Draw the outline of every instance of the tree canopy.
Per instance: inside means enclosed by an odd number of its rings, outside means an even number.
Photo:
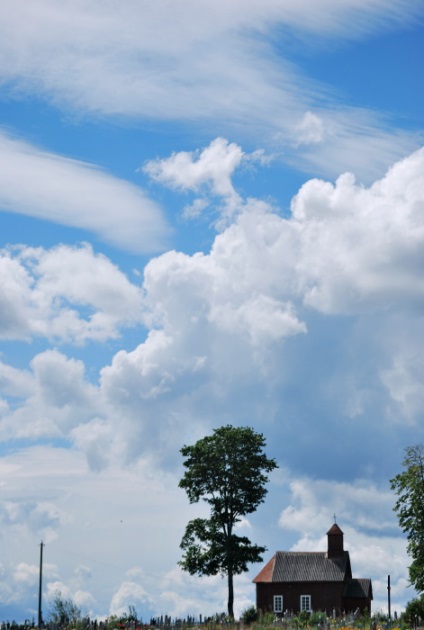
[[[411,628],[421,626],[421,623],[424,619],[424,596],[423,594],[418,598],[413,599],[407,603],[405,610],[404,616],[407,622]]]
[[[61,592],[57,591],[55,595],[49,611],[49,620],[55,624],[62,626],[66,626],[70,625],[73,626],[77,625],[80,620],[81,622],[81,609],[74,603],[72,599],[63,597]]]
[[[404,471],[395,476],[391,481],[391,487],[396,493],[398,497],[394,509],[397,514],[400,526],[407,535],[408,545],[407,549],[412,561],[409,567],[409,574],[410,582],[418,592],[424,592],[424,444],[405,448],[406,455],[403,461]]]
[[[228,615],[234,617],[233,606],[234,598],[233,577],[247,570],[249,563],[262,561],[262,554],[267,548],[250,543],[248,537],[236,535],[234,529],[244,516],[254,512],[263,501],[267,493],[268,473],[277,467],[275,460],[267,458],[263,450],[266,443],[263,435],[248,427],[235,427],[228,425],[214,430],[212,435],[204,437],[191,446],[184,446],[181,450],[186,470],[179,484],[187,493],[190,503],[196,503],[201,499],[210,505],[210,515],[209,519],[197,518],[188,523],[180,546],[184,553],[179,565],[191,574],[206,575],[226,574],[228,581]]]

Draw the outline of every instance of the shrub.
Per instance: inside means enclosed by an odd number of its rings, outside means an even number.
[[[251,606],[247,608],[242,612],[241,618],[244,624],[249,624],[253,623],[257,621],[259,617],[259,614],[255,606]]]

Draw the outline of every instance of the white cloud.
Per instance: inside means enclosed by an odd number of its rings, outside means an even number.
[[[75,603],[81,610],[82,612],[91,616],[90,614],[96,602],[94,597],[90,592],[78,590],[73,595],[72,599]]]
[[[177,189],[198,191],[203,185],[210,185],[212,193],[224,197],[235,197],[236,193],[231,182],[231,177],[236,169],[242,162],[244,155],[240,147],[234,143],[230,143],[222,138],[215,138],[208,147],[197,153],[183,152],[176,153],[168,158],[148,161],[142,169],[153,179]]]
[[[202,198],[197,198],[192,203],[185,206],[183,210],[183,218],[190,219],[199,217],[204,210],[208,207],[209,203],[206,199]]]
[[[183,214],[187,218],[199,215],[208,205],[205,196],[217,197],[223,200],[224,206],[221,211],[224,217],[230,217],[244,205],[241,198],[234,188],[231,179],[235,171],[243,162],[264,161],[263,153],[259,151],[246,155],[237,144],[229,142],[223,138],[216,138],[203,151],[175,153],[168,158],[151,160],[145,163],[143,170],[150,178],[169,187],[184,191],[202,192],[204,196],[195,200],[191,205],[186,207]]]
[[[19,532],[26,530],[33,532],[48,542],[55,539],[57,535],[57,531],[60,526],[63,516],[53,503],[46,501],[4,501],[0,506],[0,520],[3,525],[16,529]],[[23,575],[19,569],[19,575]]]
[[[35,356],[31,363],[32,373],[32,393],[19,405],[15,405],[8,413],[4,413],[0,423],[0,433],[2,439],[47,436],[51,437],[68,436],[73,427],[88,421],[102,410],[102,402],[96,394],[96,388],[85,380],[85,367],[82,361],[69,359],[57,351],[53,350],[48,350]]]
[[[301,122],[297,125],[298,139],[299,144],[313,144],[322,142],[324,137],[324,124],[321,118],[308,110],[305,114]]]
[[[46,615],[52,600],[59,590],[64,598],[70,597],[86,612],[99,617],[109,613],[128,612],[128,605],[134,605],[141,615],[166,612],[174,615],[171,607],[161,608],[161,580],[179,558],[178,542],[190,509],[183,492],[178,487],[178,476],[164,473],[159,467],[152,468],[149,462],[140,462],[130,470],[123,470],[116,461],[107,470],[91,472],[87,467],[84,456],[76,450],[48,446],[24,449],[2,457],[0,475],[8,483],[2,490],[1,508],[5,497],[14,497],[16,503],[31,502],[41,504],[44,510],[47,496],[49,500],[48,514],[54,509],[62,515],[56,529],[56,538],[48,541],[44,549],[43,611]],[[27,511],[17,514],[14,523],[2,521],[2,536],[9,541],[3,553],[3,570],[0,574],[0,601],[12,601],[12,596],[21,602],[21,610],[37,605],[35,584],[38,579],[40,530]],[[134,561],[140,562],[142,569],[135,570]]]
[[[119,616],[128,613],[129,606],[134,606],[136,610],[139,604],[143,605],[147,604],[150,605],[153,603],[151,598],[142,585],[131,581],[124,581],[119,587],[112,597],[109,614]]]
[[[420,182],[424,159],[423,149],[395,165],[384,178],[368,188],[357,185],[349,174],[340,177],[335,185],[319,180],[308,181],[293,200],[293,217],[282,219],[265,203],[250,199],[233,224],[217,236],[209,254],[170,252],[148,262],[144,276],[142,313],[140,292],[103,257],[93,256],[90,249],[21,250],[18,261],[26,264],[21,272],[40,311],[39,321],[50,318],[50,327],[73,333],[76,341],[93,334],[93,317],[83,320],[75,309],[70,327],[67,309],[57,311],[57,323],[50,313],[59,297],[98,309],[102,324],[100,340],[120,324],[142,320],[149,331],[145,340],[131,351],[119,351],[101,371],[99,386],[88,383],[84,364],[56,351],[41,352],[32,360],[31,371],[16,371],[4,363],[1,367],[3,395],[23,397],[11,407],[3,406],[0,430],[3,437],[65,436],[86,453],[92,468],[100,470],[115,456],[129,462],[152,449],[156,454],[175,453],[175,440],[191,439],[190,419],[204,418],[199,430],[211,426],[215,399],[230,407],[233,420],[246,412],[234,402],[234,392],[259,388],[274,415],[279,391],[305,370],[295,355],[297,345],[304,350],[303,361],[310,364],[308,344],[316,344],[315,319],[319,313],[352,317],[339,352],[337,372],[329,367],[309,376],[322,391],[318,403],[327,406],[329,398],[347,423],[367,421],[368,414],[375,413],[374,404],[386,421],[407,419],[412,428],[419,417],[423,395],[417,334],[421,327],[415,307],[422,302],[421,264],[424,236],[420,209],[423,199]],[[361,350],[372,346],[374,361],[368,365],[361,360]],[[248,413],[259,419],[265,410],[251,409]],[[301,337],[311,338],[303,344],[286,343]],[[402,336],[392,334],[399,327],[405,330]],[[378,330],[372,319],[379,314]]]
[[[370,318],[369,329],[352,330],[352,347],[364,347],[372,341],[379,363],[368,384],[359,361],[356,371],[327,374],[325,388],[333,391],[333,405],[344,391],[340,409],[346,418],[363,419],[375,403],[379,388],[391,394],[393,409],[386,402],[385,417],[397,411],[413,425],[420,412],[422,393],[416,336],[421,324],[415,320],[415,306],[423,300],[420,259],[424,243],[424,230],[419,209],[423,201],[420,181],[424,158],[422,149],[394,166],[385,177],[368,188],[356,185],[351,175],[341,176],[335,185],[319,180],[308,181],[293,200],[293,218],[283,219],[264,203],[249,199],[235,222],[217,236],[209,254],[188,255],[172,251],[150,261],[145,270],[143,308],[141,312],[141,294],[106,258],[93,255],[90,249],[21,250],[18,260],[26,265],[20,268],[40,313],[34,320],[49,322],[50,329],[80,338],[112,335],[116,326],[143,320],[149,331],[144,342],[131,351],[120,351],[102,371],[99,388],[87,383],[83,364],[52,350],[38,354],[32,362],[32,373],[1,365],[3,395],[21,394],[25,401],[13,409],[2,408],[1,435],[35,436],[39,435],[68,436],[86,452],[93,467],[101,469],[117,451],[130,460],[155,444],[157,450],[173,448],[173,440],[187,417],[198,414],[197,405],[217,396],[229,402],[234,388],[260,386],[269,391],[289,379],[287,351],[282,351],[285,340],[315,333],[306,322],[312,311]],[[67,308],[54,310],[60,295],[72,303],[91,305],[99,311],[86,320]],[[403,326],[396,318],[409,321],[397,344],[385,342],[395,327]],[[375,313],[387,313],[376,332],[371,322]],[[120,427],[114,427],[113,417],[121,417]],[[162,422],[150,423],[159,411]],[[94,321],[101,321],[100,333],[96,333]],[[164,410],[173,401],[171,415]]]
[[[301,529],[306,536],[314,536],[318,533],[323,537],[330,525],[328,523],[331,516],[329,508],[336,512],[337,520],[344,523],[344,527],[353,524],[358,527],[379,532],[390,531],[394,525],[394,519],[393,515],[387,523],[381,518],[382,514],[389,515],[393,502],[393,494],[376,487],[365,479],[347,483],[336,483],[329,480],[294,479],[290,484],[293,504],[283,510],[280,516],[279,523],[281,527],[296,530]],[[320,544],[326,544],[326,539],[323,538]]]
[[[90,246],[71,247],[60,245],[49,250],[41,248],[17,247],[0,251],[0,278],[6,290],[1,294],[0,338],[8,339],[24,339],[41,336],[51,339],[81,343],[91,340],[103,341],[109,338],[117,338],[121,327],[134,325],[142,321],[142,303],[140,290],[130,282],[122,272],[105,257],[94,253]]]
[[[394,422],[408,422],[414,424],[414,420],[424,407],[424,390],[422,382],[422,376],[424,369],[422,357],[421,332],[420,322],[411,322],[409,331],[402,330],[387,344],[393,348],[390,362],[381,370],[380,377],[388,392],[393,403],[391,412]]]
[[[14,574],[14,579],[19,582],[24,582],[34,586],[39,582],[39,566],[34,565],[30,565],[26,563],[20,563],[16,568]]]
[[[109,243],[132,252],[154,252],[164,248],[169,232],[160,208],[139,188],[129,182],[118,179],[94,166],[47,152],[0,132],[0,209],[87,230]]]
[[[205,435],[212,427],[229,422],[252,425],[265,433],[271,455],[277,457],[291,481],[289,501],[285,504],[279,490],[259,528],[255,514],[249,521],[252,539],[274,548],[276,514],[294,549],[323,549],[334,511],[345,533],[356,575],[372,577],[378,590],[375,604],[381,607],[385,567],[391,566],[399,607],[411,596],[405,589],[407,559],[404,542],[395,523],[387,480],[400,465],[402,444],[417,438],[421,420],[422,290],[421,277],[423,241],[421,172],[424,155],[420,150],[394,166],[383,179],[368,187],[358,186],[350,175],[341,176],[336,184],[314,179],[303,186],[293,202],[293,217],[284,219],[266,204],[250,199],[234,222],[217,236],[209,253],[190,256],[173,250],[150,261],[144,275],[142,319],[149,333],[132,351],[121,350],[101,371],[98,386],[88,382],[85,363],[54,350],[37,353],[26,371],[0,364],[0,383],[5,397],[19,399],[2,411],[1,438],[68,438],[75,448],[36,447],[4,455],[0,461],[1,523],[12,541],[13,567],[4,559],[6,577],[0,576],[0,598],[27,597],[30,571],[41,533],[49,537],[48,554],[53,567],[45,589],[51,594],[58,586],[96,612],[126,609],[132,597],[150,613],[211,613],[225,609],[225,582],[197,580],[175,570],[184,524],[203,507],[190,506],[178,487],[181,446]],[[5,258],[29,292],[38,290],[38,303],[50,303],[61,290],[70,302],[91,304],[118,322],[129,308],[140,309],[140,293],[104,259],[66,249],[60,251],[77,278],[80,269],[95,270],[81,287],[61,265],[59,253],[33,250]],[[249,602],[254,589],[244,575],[237,584],[239,602]],[[16,595],[7,587],[16,570],[22,588]],[[105,559],[110,539],[115,543]]]
[[[55,104],[93,115],[101,114],[183,121],[191,125],[212,121],[219,126],[219,133],[238,133],[239,137],[272,144],[277,136],[276,150],[284,150],[287,161],[297,158],[307,170],[319,162],[321,172],[334,174],[338,168],[353,168],[364,177],[373,177],[392,161],[416,145],[415,136],[400,132],[394,136],[374,112],[345,107],[334,102],[325,89],[309,82],[296,67],[264,42],[280,26],[279,39],[287,28],[306,45],[312,37],[349,38],[360,37],[393,24],[407,24],[417,18],[421,6],[411,0],[335,1],[253,0],[245,2],[206,1],[202,5],[192,0],[170,5],[168,0],[149,5],[129,1],[124,7],[118,2],[101,3],[97,0],[81,3],[66,1],[59,7],[51,0],[38,0],[28,9],[24,0],[18,0],[3,13],[0,28],[0,73],[4,87],[15,97],[28,92],[43,96]],[[123,227],[124,235],[111,214],[108,225],[93,224],[72,204],[78,218],[87,228],[99,230],[112,242],[137,250],[154,244],[137,231],[133,236]],[[319,119],[333,123],[324,143],[309,145],[299,153],[292,148],[298,141],[299,111],[301,120],[312,108]],[[138,206],[148,214],[153,208],[139,192],[123,190],[118,191],[129,199],[128,207]],[[358,134],[367,148],[353,164],[353,148]],[[317,139],[317,128],[308,124],[307,139]],[[74,224],[62,197],[61,212]],[[63,175],[55,159],[50,165],[58,175]],[[19,199],[22,210],[28,211],[27,199]],[[49,207],[42,210],[51,214],[58,209]],[[112,187],[112,199],[116,198],[116,188]],[[24,8],[28,19],[21,21]],[[97,181],[102,192],[105,183]]]
[[[369,189],[357,184],[351,174],[340,175],[335,185],[319,180],[311,180],[304,184],[292,202],[293,224],[300,234],[301,254],[296,265],[303,299],[306,304],[328,313],[350,313],[375,307],[384,308],[400,299],[420,303],[424,296],[421,275],[422,251],[424,232],[422,213],[424,202],[424,190],[422,178],[424,163],[424,149],[420,149],[391,168],[383,179],[377,181]]]
[[[30,396],[33,391],[33,380],[31,374],[27,371],[14,368],[0,361],[0,391],[3,395],[23,398]]]

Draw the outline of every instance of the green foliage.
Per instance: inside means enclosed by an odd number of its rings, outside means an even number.
[[[371,617],[369,609],[366,606],[363,611],[361,613],[357,620],[357,625],[359,625],[363,628],[364,627],[369,627],[371,622]]]
[[[309,622],[311,626],[317,626],[322,625],[326,622],[327,618],[325,613],[321,611],[318,611],[311,613]]]
[[[255,622],[259,619],[259,613],[256,608],[255,606],[251,606],[245,609],[244,609],[241,616],[241,620],[242,620],[244,624],[251,624]]]
[[[64,598],[59,590],[57,591],[49,610],[48,620],[56,624],[74,627],[78,626],[82,619],[80,608],[69,598]]]
[[[312,614],[308,611],[304,610],[300,612],[298,617],[299,619],[300,625],[301,627],[305,627],[308,625],[311,615]]]
[[[275,460],[268,459],[263,451],[265,440],[262,434],[257,433],[248,427],[237,428],[229,425],[214,430],[213,434],[197,441],[194,445],[184,446],[181,450],[186,470],[179,484],[187,493],[190,503],[195,503],[202,499],[210,506],[210,519],[197,518],[188,523],[180,545],[184,553],[179,565],[191,574],[206,575],[215,575],[220,573],[228,577],[228,614],[233,619],[233,576],[246,571],[249,563],[262,561],[262,554],[267,548],[252,544],[248,538],[235,535],[234,528],[244,515],[254,512],[263,501],[267,493],[266,484],[268,480],[267,474],[277,467]]]
[[[414,627],[416,620],[424,620],[424,594],[418,598],[414,599],[407,603],[404,615],[404,619],[405,618],[410,627]]]
[[[396,492],[398,497],[394,510],[397,514],[400,526],[407,535],[408,545],[408,553],[413,560],[409,568],[409,574],[410,582],[418,592],[424,591],[424,445],[420,444],[405,449],[406,455],[403,462],[405,470],[390,481],[392,490]]]
[[[276,617],[275,613],[268,611],[264,612],[260,612],[260,623],[265,626],[268,625],[274,625],[275,623]]]

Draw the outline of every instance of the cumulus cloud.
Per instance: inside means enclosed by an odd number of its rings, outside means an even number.
[[[186,413],[195,414],[199,403],[217,395],[229,402],[234,388],[249,387],[255,382],[265,389],[279,387],[289,375],[285,366],[289,356],[281,344],[293,337],[315,335],[308,321],[311,312],[366,318],[389,311],[372,341],[382,358],[374,376],[374,391],[371,399],[360,375],[327,375],[327,386],[345,392],[343,414],[348,418],[361,418],[371,409],[380,385],[414,425],[423,388],[414,375],[420,373],[411,336],[407,331],[397,345],[383,342],[396,323],[393,316],[401,299],[403,314],[410,303],[409,328],[411,332],[416,307],[423,299],[420,278],[424,233],[421,223],[422,188],[419,184],[424,165],[424,150],[420,150],[392,167],[384,177],[368,188],[356,184],[351,175],[342,175],[335,184],[316,179],[306,183],[292,201],[292,218],[281,218],[267,204],[250,199],[232,225],[217,236],[209,254],[188,255],[172,251],[150,261],[144,272],[142,312],[140,293],[105,257],[94,256],[89,248],[73,249],[62,247],[50,251],[22,249],[17,257],[5,256],[8,266],[12,263],[26,283],[29,305],[34,294],[40,314],[33,321],[50,321],[50,328],[80,339],[91,335],[100,339],[121,323],[130,324],[139,318],[149,330],[146,339],[132,351],[120,351],[102,371],[99,388],[87,383],[83,364],[52,350],[38,355],[32,362],[32,371],[15,371],[4,363],[1,368],[4,395],[21,394],[26,401],[14,409],[3,408],[2,435],[68,435],[83,449],[96,469],[106,465],[112,442],[131,457],[155,442],[159,449],[170,444]],[[61,295],[70,303],[90,304],[99,311],[86,320],[75,310],[56,308]],[[150,418],[160,409],[161,421],[152,426]],[[122,418],[119,430],[112,429],[115,414]],[[163,413],[172,399],[174,414]],[[366,344],[368,331],[362,330],[360,343]],[[102,324],[96,334],[96,321]],[[220,141],[220,148],[231,146]],[[195,187],[196,175],[189,185]]]
[[[112,615],[122,615],[128,612],[129,605],[134,606],[137,610],[137,606],[141,604],[142,606],[152,604],[152,599],[146,591],[143,586],[135,582],[129,581],[125,581],[120,585],[118,590],[114,594],[112,598],[109,613]]]
[[[413,339],[411,335],[393,357],[391,364],[381,371],[381,380],[388,390],[391,398],[396,404],[393,415],[402,418],[402,422],[413,420],[423,407],[424,401],[424,389],[422,385],[422,375],[424,371],[424,366],[422,358],[422,350],[420,346],[413,345]],[[397,415],[395,409],[401,410]]]
[[[63,518],[60,512],[57,508],[54,503],[45,501],[4,501],[0,506],[0,520],[3,525],[14,528],[19,531],[23,529],[27,529],[37,534],[49,542],[57,536],[57,531]]]
[[[391,419],[389,391],[394,405],[405,404],[411,426],[417,422],[423,385],[413,375],[419,373],[417,338],[413,331],[420,329],[415,307],[423,301],[420,273],[424,234],[419,209],[423,202],[420,182],[424,156],[422,149],[394,166],[385,177],[368,188],[356,184],[351,175],[341,176],[335,184],[314,179],[304,185],[292,202],[292,218],[281,218],[268,205],[257,202],[247,205],[231,226],[217,236],[209,254],[188,255],[172,251],[150,261],[144,272],[145,304],[151,329],[145,341],[132,351],[120,351],[101,372],[101,391],[123,420],[124,433],[129,435],[131,458],[143,447],[171,448],[176,431],[184,429],[189,418],[207,417],[216,397],[230,407],[233,419],[244,416],[243,404],[236,410],[231,403],[235,392],[259,388],[266,401],[270,392],[305,378],[305,370],[321,392],[319,404],[336,406],[349,427],[355,422],[364,422],[378,407],[386,420]],[[345,326],[343,343],[334,352],[339,369],[320,369],[318,363],[310,365],[309,352],[317,353],[315,327],[321,314],[352,319],[337,320],[337,325]],[[403,380],[395,381],[407,344],[411,344],[409,366]],[[373,343],[373,363],[364,363],[360,354]],[[311,341],[297,345],[306,353],[296,356],[296,344],[287,342],[305,336]],[[325,333],[334,345],[337,335],[327,319]],[[402,320],[405,336],[392,335]],[[160,408],[160,421],[150,422]],[[324,341],[323,319],[319,331]],[[173,413],[162,413],[170,404]],[[248,414],[264,414],[251,408]],[[387,338],[399,341],[387,344]]]
[[[221,212],[227,219],[244,205],[242,198],[236,191],[232,182],[232,177],[236,169],[242,164],[257,162],[265,164],[267,159],[263,151],[259,150],[249,154],[245,154],[237,143],[229,143],[225,138],[217,138],[201,151],[175,153],[167,158],[151,160],[146,162],[142,169],[148,176],[157,182],[172,188],[183,191],[203,192],[203,196],[194,200],[191,205],[185,207],[183,215],[187,218],[196,217],[208,207],[207,197],[218,198],[223,205]]]
[[[3,440],[13,437],[20,438],[47,436],[68,436],[72,428],[80,423],[87,422],[102,409],[102,403],[96,395],[96,388],[85,380],[85,368],[83,362],[68,358],[64,355],[54,350],[48,350],[35,356],[31,363],[32,373],[32,393],[19,405],[15,405],[5,412],[0,422],[0,434]]]
[[[420,149],[392,167],[382,179],[377,181],[369,188],[356,184],[354,176],[348,173],[339,177],[335,185],[321,180],[311,180],[304,184],[292,202],[293,225],[300,233],[302,250],[297,269],[304,303],[327,313],[350,313],[367,308],[384,308],[401,299],[420,304],[424,296],[420,280],[422,265],[422,241],[424,234],[422,215],[424,200],[422,181],[422,171],[424,164],[424,149]]]
[[[161,210],[139,187],[117,178],[92,165],[63,157],[40,149],[0,132],[0,209],[94,232],[101,239],[118,247],[134,252],[152,252],[162,250],[170,233]]]
[[[206,148],[196,154],[188,152],[180,152],[162,160],[158,159],[149,161],[144,165],[143,170],[152,178],[162,183],[178,189],[198,191],[203,185],[210,185],[212,192],[216,195],[227,197],[234,197],[236,193],[232,184],[231,177],[243,158],[243,152],[237,144],[229,142],[222,138],[217,138]]]
[[[0,336],[4,339],[27,339],[33,337],[44,337],[55,340],[83,343],[89,340],[103,341],[119,336],[120,327],[136,325],[142,321],[142,306],[141,293],[111,261],[102,255],[95,254],[89,245],[74,247],[60,245],[49,250],[22,246],[0,250],[0,278],[5,289],[0,296]]]
[[[89,304],[98,309],[102,326],[100,339],[120,324],[142,320],[149,333],[135,349],[119,351],[101,372],[98,386],[87,382],[84,364],[56,351],[46,351],[33,358],[30,371],[16,371],[4,363],[0,371],[5,400],[14,395],[22,398],[21,404],[2,407],[1,436],[65,436],[86,453],[93,468],[101,470],[114,456],[130,462],[151,449],[157,453],[175,453],[175,439],[191,438],[188,419],[203,418],[199,431],[212,424],[216,399],[234,420],[248,414],[254,419],[263,416],[265,410],[237,403],[235,392],[256,391],[270,406],[266,413],[273,419],[280,391],[305,381],[305,372],[321,393],[314,405],[337,407],[346,427],[365,422],[378,408],[386,421],[408,419],[411,429],[418,420],[423,395],[420,374],[417,305],[422,303],[421,263],[424,237],[422,219],[424,150],[419,150],[392,167],[383,178],[367,188],[356,184],[351,174],[341,175],[335,184],[321,180],[307,181],[292,201],[292,217],[282,218],[266,203],[249,199],[233,223],[217,235],[209,253],[190,256],[173,250],[150,261],[144,271],[143,296],[105,257],[93,256],[90,249],[22,250],[17,258],[5,257],[19,270],[43,315],[49,314],[52,329],[76,330],[75,340],[93,333],[95,317],[79,319],[78,310],[73,311],[74,328],[59,308],[56,321],[51,314],[60,296],[78,304]],[[339,369],[321,369],[309,360],[318,338],[335,340],[335,327],[318,319],[322,314],[351,319],[332,320],[343,328],[343,343],[333,350]],[[364,362],[360,353],[373,345],[373,362]],[[392,334],[401,327],[405,331],[401,336]],[[228,143],[220,141],[220,148],[229,149]],[[189,185],[196,186],[197,174]],[[224,173],[229,179],[232,167]]]
[[[34,586],[39,582],[39,568],[35,565],[29,565],[26,563],[19,563],[14,572],[14,579],[18,582],[24,582]]]
[[[179,448],[227,421],[239,425],[248,423],[266,434],[270,454],[284,464],[290,483],[286,504],[279,493],[267,509],[279,512],[281,529],[295,549],[323,549],[334,511],[346,535],[356,573],[382,584],[387,565],[392,562],[397,602],[405,601],[406,553],[395,523],[387,481],[400,461],[399,444],[415,440],[422,413],[422,286],[420,282],[424,233],[422,219],[422,178],[424,154],[421,149],[393,166],[382,179],[367,187],[358,185],[350,174],[335,181],[310,180],[293,199],[291,217],[282,217],[264,201],[248,200],[231,225],[217,235],[209,252],[190,255],[172,250],[150,261],[144,272],[142,317],[148,335],[130,350],[120,350],[102,370],[97,384],[90,383],[84,362],[53,349],[37,353],[25,371],[0,364],[0,385],[10,406],[1,409],[0,435],[3,439],[45,437],[71,440],[74,449],[35,448],[9,454],[0,461],[3,500],[0,513],[4,527],[20,533],[27,555],[41,533],[48,535],[56,566],[68,566],[64,573],[51,574],[49,592],[63,584],[92,610],[107,610],[114,594],[113,610],[125,610],[133,598],[154,615],[166,600],[168,613],[206,611],[205,582],[198,583],[198,603],[186,593],[197,593],[187,576],[171,571],[179,558],[178,544],[187,520],[197,513],[178,492]],[[121,321],[129,304],[140,308],[140,293],[106,261],[84,251],[81,259],[97,269],[83,288],[61,269],[60,256],[29,249],[26,256],[8,256],[31,291],[37,286],[48,305],[60,287],[70,301],[89,302]],[[225,608],[225,583],[214,581],[214,611]],[[84,531],[84,547],[78,565],[64,560]],[[104,570],[104,539],[117,543],[108,571]],[[262,527],[263,543],[272,551],[277,534]],[[246,581],[239,584],[241,601],[248,602],[252,586]],[[256,540],[257,522],[252,515],[248,528]],[[134,559],[133,539],[140,542],[140,558]],[[101,584],[96,594],[88,587],[88,578]],[[32,564],[21,555],[9,577],[20,563]],[[66,249],[62,255],[74,262],[73,252]],[[127,559],[124,567],[118,554],[123,548]],[[105,276],[115,288],[110,297]],[[37,498],[26,496],[32,487]],[[119,295],[126,306],[116,305]],[[83,267],[77,255],[76,269]],[[109,598],[97,594],[102,588]]]

